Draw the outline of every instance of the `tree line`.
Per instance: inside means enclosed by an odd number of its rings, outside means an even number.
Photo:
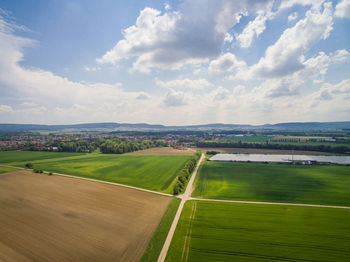
[[[181,193],[185,190],[186,186],[187,183],[189,179],[197,164],[197,163],[201,156],[201,151],[199,150],[197,150],[193,157],[186,163],[184,167],[179,173],[177,177],[177,180],[174,186],[173,190],[173,194],[176,195],[180,194]]]
[[[109,154],[121,154],[135,151],[142,150],[154,147],[162,147],[167,146],[167,142],[163,140],[158,140],[154,141],[150,140],[137,140],[133,141],[116,139],[109,139],[100,145],[100,150],[102,153]]]

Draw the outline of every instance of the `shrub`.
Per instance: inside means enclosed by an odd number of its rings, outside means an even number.
[[[34,168],[33,167],[32,163],[28,162],[30,163],[26,163],[25,166],[26,168],[30,169]]]

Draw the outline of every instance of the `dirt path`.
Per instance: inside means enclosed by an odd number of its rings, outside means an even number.
[[[156,191],[145,189],[127,185],[117,183],[94,179],[81,177],[77,176],[70,175],[57,173],[52,172],[53,175],[61,176],[75,179],[79,179],[89,181],[105,184],[113,185],[127,188],[137,190],[146,192],[160,195],[173,197],[173,195],[172,194],[164,193]],[[29,172],[29,169],[27,169],[19,167],[3,165],[0,165],[0,166],[12,168],[22,170],[28,170]],[[45,171],[45,173],[50,173],[46,171]]]
[[[346,206],[342,206],[322,205],[311,204],[293,203],[285,203],[271,202],[267,202],[247,201],[229,200],[209,199],[195,198],[191,197],[189,200],[207,201],[212,202],[218,202],[235,203],[252,204],[271,205],[276,205],[293,206],[312,207],[334,208],[341,209],[350,209],[350,207]]]
[[[186,201],[191,199],[191,195],[193,190],[193,183],[195,179],[198,170],[201,163],[205,157],[203,153],[193,173],[187,186],[184,194],[178,197],[181,198],[181,202],[179,206],[172,224],[160,254],[157,262],[161,262],[165,261],[166,256],[175,231],[176,227],[181,215],[182,211],[183,208]]]

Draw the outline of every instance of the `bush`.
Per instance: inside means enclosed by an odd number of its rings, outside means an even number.
[[[199,149],[195,154],[185,165],[183,169],[179,172],[176,183],[175,184],[173,190],[173,194],[176,195],[184,191],[186,185],[191,173],[193,172],[195,168],[197,163],[201,156],[201,152]]]
[[[34,173],[43,173],[43,170],[41,169],[34,169],[34,171],[33,169]]]
[[[51,171],[48,175],[50,176],[54,174],[52,173]]]
[[[26,163],[25,166],[26,168],[31,169],[32,169],[33,166],[32,163],[28,162],[30,163]]]

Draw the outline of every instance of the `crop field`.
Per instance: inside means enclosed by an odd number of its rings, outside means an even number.
[[[193,155],[194,153],[195,152],[188,149],[176,149],[169,147],[154,147],[156,148],[151,148],[143,150],[133,151],[135,152],[126,153],[129,155],[146,155],[163,154],[168,155],[166,154],[173,155]]]
[[[166,259],[167,262],[188,261],[291,261],[348,261],[350,254],[350,210],[340,209],[258,205],[224,203],[199,201],[188,201],[185,206]]]
[[[193,196],[204,198],[254,201],[277,202],[321,204],[350,206],[350,166],[314,165],[265,164],[261,163],[218,162],[216,161],[205,161],[200,170],[199,176],[196,177],[196,186]]]
[[[142,256],[163,214],[171,200],[170,198],[126,188],[59,176],[51,176],[24,171],[19,171],[0,175],[0,261],[132,261],[138,261]]]
[[[61,158],[84,155],[84,153],[74,153],[54,152],[50,152],[28,151],[3,151],[5,152],[0,152],[0,163],[20,162],[27,161],[27,162],[31,161],[49,159]]]
[[[16,169],[8,167],[0,166],[0,174],[10,172],[17,170]]]
[[[192,156],[190,155],[133,155],[91,154],[87,154],[74,157],[56,158],[32,161],[33,167],[39,169],[52,172],[79,176],[96,179],[119,183],[143,188],[166,192],[172,192],[169,187],[185,164]],[[23,167],[27,161],[22,162],[16,162],[15,165]],[[14,157],[10,160],[17,161]],[[52,153],[59,155],[62,153]],[[21,160],[25,159],[22,155]]]

